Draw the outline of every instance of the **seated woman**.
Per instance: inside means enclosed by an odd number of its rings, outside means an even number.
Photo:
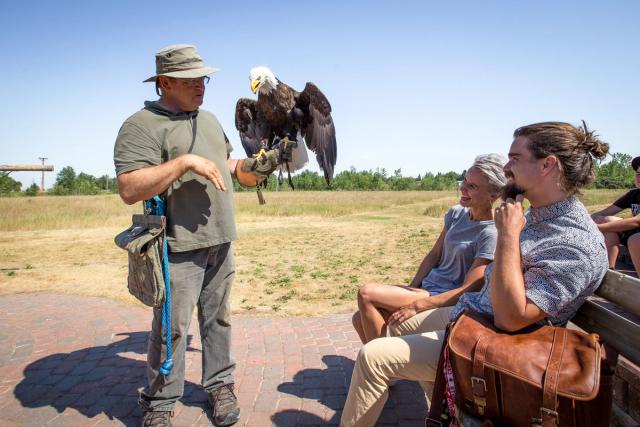
[[[598,225],[598,229],[603,233],[607,249],[609,264],[609,268],[614,269],[619,252],[619,245],[627,246],[636,272],[640,273],[640,156],[633,158],[631,165],[635,173],[635,182],[636,188],[629,191],[606,208],[592,214],[592,218]],[[623,219],[614,215],[628,208],[631,208],[632,218]]]
[[[433,248],[428,252],[409,286],[385,285],[368,284],[362,287],[358,294],[358,303],[359,311],[354,314],[352,322],[363,344],[386,334],[386,325],[391,314],[393,322],[400,322],[422,311],[433,308],[454,305],[463,292],[481,288],[485,266],[492,261],[496,243],[496,231],[493,219],[493,202],[500,196],[502,189],[507,181],[502,168],[507,161],[498,154],[479,155],[467,172],[460,188],[460,204],[451,208],[444,217],[444,226]]]

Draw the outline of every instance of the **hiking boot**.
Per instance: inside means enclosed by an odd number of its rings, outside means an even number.
[[[236,397],[233,391],[234,387],[233,383],[225,384],[208,393],[208,399],[212,409],[212,413],[215,424],[220,427],[233,425],[239,420],[240,410]]]
[[[145,412],[141,421],[141,427],[172,427],[171,420],[173,413],[172,411],[145,411]]]

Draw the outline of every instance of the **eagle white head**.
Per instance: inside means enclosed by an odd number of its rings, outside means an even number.
[[[278,82],[275,76],[270,69],[264,66],[258,66],[250,70],[250,76],[249,74],[251,90],[254,94],[259,93],[268,93],[272,90],[276,88]]]

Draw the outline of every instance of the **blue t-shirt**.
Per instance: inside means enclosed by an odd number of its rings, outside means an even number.
[[[493,220],[477,221],[471,219],[469,209],[456,204],[447,212],[444,219],[447,232],[445,237],[440,261],[422,281],[421,288],[429,291],[431,295],[436,295],[458,287],[462,284],[467,273],[476,258],[493,260],[496,244],[496,229]]]

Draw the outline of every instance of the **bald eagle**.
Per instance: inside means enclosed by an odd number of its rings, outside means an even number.
[[[302,140],[306,141],[306,146],[314,152],[327,184],[332,180],[337,154],[335,128],[331,115],[331,106],[326,97],[314,83],[308,82],[302,92],[298,92],[277,79],[267,67],[262,66],[251,69],[250,73],[251,91],[258,94],[257,101],[243,97],[237,100],[235,122],[244,148],[248,157],[255,156],[262,149],[271,149],[279,140],[297,141],[298,145],[293,151],[291,161],[285,166],[292,172],[301,168],[307,163],[308,159]]]

